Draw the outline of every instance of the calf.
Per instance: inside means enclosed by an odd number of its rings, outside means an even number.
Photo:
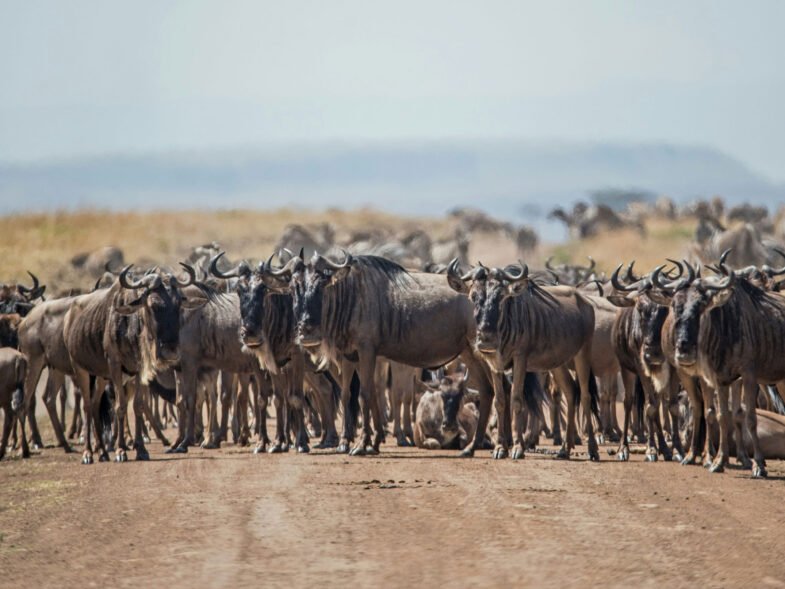
[[[417,407],[414,429],[414,440],[417,447],[427,449],[463,449],[471,442],[476,432],[479,413],[474,404],[465,402],[468,371],[463,375],[444,376],[439,383],[425,385],[430,389],[424,393]]]
[[[5,347],[0,349],[0,407],[4,412],[4,418],[2,436],[0,443],[0,460],[4,457],[15,414],[21,409],[24,398],[23,388],[27,370],[27,361],[24,355],[14,349]],[[24,420],[19,419],[22,426],[21,439],[24,453],[29,454],[29,450],[24,429]]]

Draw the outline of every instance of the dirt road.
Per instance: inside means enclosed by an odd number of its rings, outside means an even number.
[[[757,586],[785,587],[785,462],[771,461],[769,481],[750,480],[748,473],[733,469],[722,475],[710,475],[701,468],[667,463],[645,464],[637,454],[629,464],[616,463],[603,452],[601,464],[588,463],[583,456],[564,463],[542,455],[528,455],[523,462],[492,461],[487,452],[472,460],[458,459],[453,452],[429,452],[385,446],[379,457],[356,458],[324,453],[255,456],[231,445],[219,451],[194,450],[187,456],[166,457],[154,442],[149,463],[79,465],[79,455],[49,449],[27,461],[14,459],[0,463],[0,587],[237,587],[372,586],[561,586]]]

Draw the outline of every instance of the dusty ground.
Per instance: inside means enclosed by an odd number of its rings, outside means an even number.
[[[646,464],[635,454],[630,464],[617,463],[603,451],[601,464],[588,463],[583,455],[565,463],[532,453],[523,462],[493,461],[487,452],[471,460],[459,459],[454,452],[430,452],[385,446],[379,457],[354,458],[316,451],[309,455],[256,455],[230,444],[220,451],[195,450],[187,456],[166,457],[160,444],[152,443],[150,463],[79,465],[79,455],[48,448],[27,461],[12,458],[0,464],[0,587],[50,587],[95,586],[236,587],[254,584],[265,587],[342,586],[537,586],[785,586],[785,503],[785,462],[770,461],[770,480],[754,481],[735,468],[722,475],[710,475],[701,468],[667,463]]]

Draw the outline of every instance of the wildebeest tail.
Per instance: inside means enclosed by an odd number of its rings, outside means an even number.
[[[779,393],[778,389],[773,385],[767,385],[765,388],[767,395],[769,399],[769,404],[772,410],[777,413],[781,415],[785,415],[785,403]]]
[[[599,392],[597,384],[597,380],[592,370],[590,371],[589,378],[589,390],[591,407],[591,411],[598,423],[601,423],[599,405]]]
[[[115,418],[114,404],[115,398],[115,393],[113,385],[107,385],[102,392],[99,401],[99,421],[101,425],[101,430],[100,434],[104,440],[104,445],[108,447],[112,445],[113,437],[113,429]],[[120,430],[120,434],[123,435],[124,424],[119,424]]]
[[[24,356],[17,356],[15,363],[15,369],[14,373],[15,383],[15,388],[12,394],[11,401],[11,410],[15,413],[21,410],[24,400],[24,383],[27,371],[27,362]]]
[[[639,423],[644,424],[645,395],[641,379],[636,374],[635,381],[633,398],[636,415]]]
[[[149,388],[151,393],[159,396],[166,401],[173,404],[176,402],[176,388],[169,388],[160,383],[157,379],[152,379],[149,384]]]
[[[352,432],[356,431],[360,407],[359,403],[360,387],[360,383],[358,375],[355,371],[352,377],[350,385],[350,397],[348,407],[349,414],[347,418],[348,429]]]
[[[531,372],[527,372],[524,381],[524,402],[529,412],[540,420],[544,420],[543,409],[543,405],[550,405],[550,400],[544,391],[541,383],[536,373]]]

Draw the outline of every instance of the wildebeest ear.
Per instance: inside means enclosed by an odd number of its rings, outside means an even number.
[[[527,290],[529,285],[528,280],[521,280],[512,282],[507,286],[507,292],[508,296],[517,296],[521,294]]]
[[[670,296],[656,289],[652,289],[647,292],[647,296],[654,302],[662,306],[670,306],[671,300]]]
[[[448,283],[451,288],[457,292],[463,294],[469,294],[469,287],[466,283],[457,276],[453,276],[448,271],[447,277]]]
[[[331,284],[335,284],[335,283],[339,282],[347,277],[351,270],[351,264],[346,267],[336,270],[331,274],[330,279]]]
[[[183,297],[181,301],[181,308],[190,310],[197,309],[201,307],[207,303],[208,299],[200,297]]]
[[[290,289],[288,281],[282,280],[282,279],[271,275],[267,273],[261,273],[261,279],[264,285],[271,291],[278,294],[283,294],[288,293]]]
[[[733,291],[732,287],[724,290],[717,291],[711,295],[710,301],[706,309],[706,312],[723,305],[728,301]]]
[[[144,303],[146,297],[143,295],[132,301],[128,303],[115,306],[115,310],[118,314],[125,315],[129,315],[134,313],[141,309]]]
[[[613,294],[606,297],[609,302],[618,307],[631,307],[635,305],[635,299],[631,299],[624,295]]]

